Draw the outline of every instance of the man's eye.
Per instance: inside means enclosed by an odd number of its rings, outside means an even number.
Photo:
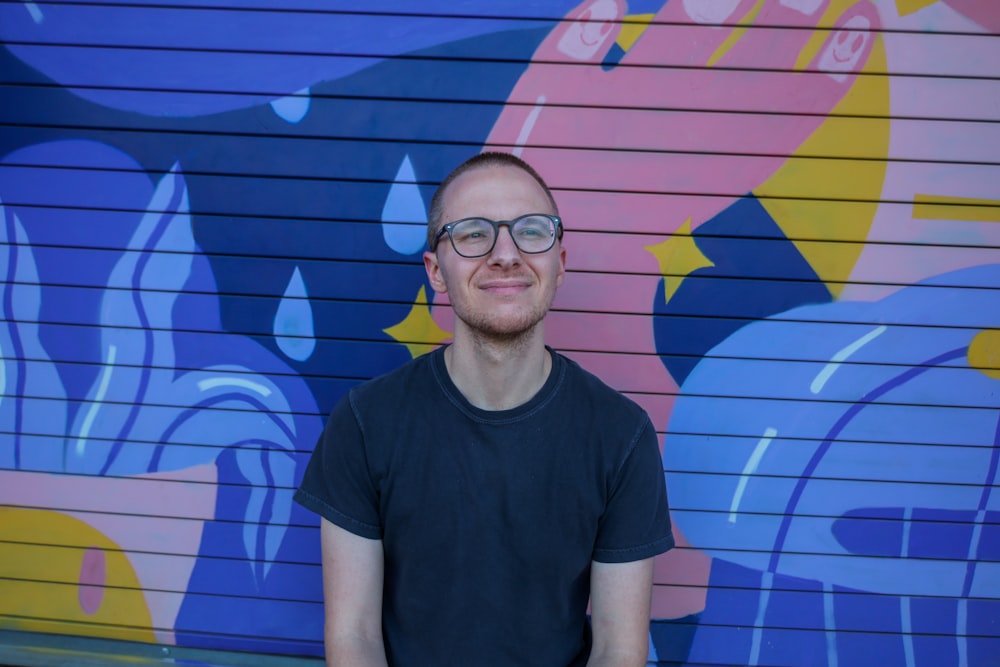
[[[517,231],[518,238],[529,239],[537,239],[547,237],[549,231],[536,226],[522,226]]]
[[[461,226],[457,229],[453,230],[454,237],[457,241],[466,242],[477,242],[490,239],[490,230],[480,225],[468,225],[466,226]]]

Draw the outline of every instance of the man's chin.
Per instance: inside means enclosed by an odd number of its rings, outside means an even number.
[[[459,315],[458,316],[472,335],[476,337],[502,343],[509,343],[528,338],[535,333],[543,319],[545,314],[540,315],[534,314],[528,316],[523,315],[504,317],[463,318]]]

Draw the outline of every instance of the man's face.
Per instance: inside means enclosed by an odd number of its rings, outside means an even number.
[[[435,253],[424,253],[425,266],[432,287],[438,292],[448,294],[456,316],[456,336],[463,326],[475,333],[494,338],[511,338],[530,331],[543,320],[550,307],[557,288],[562,282],[565,270],[565,250],[558,239],[550,251],[538,254],[523,254],[518,250],[504,225],[491,253],[480,258],[465,258],[457,254],[446,235],[441,238]],[[483,166],[464,173],[453,181],[444,193],[442,224],[470,217],[484,217],[496,220],[511,220],[529,213],[555,213],[543,189],[529,174],[513,166],[491,167]]]

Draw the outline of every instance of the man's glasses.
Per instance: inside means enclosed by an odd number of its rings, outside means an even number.
[[[563,230],[561,220],[558,216],[545,214],[528,214],[509,221],[495,221],[485,218],[467,218],[443,225],[435,238],[431,252],[436,251],[442,236],[447,233],[455,250],[461,257],[476,258],[490,254],[495,246],[501,226],[507,226],[515,245],[521,253],[532,254],[544,253],[552,248],[557,238],[561,238]]]

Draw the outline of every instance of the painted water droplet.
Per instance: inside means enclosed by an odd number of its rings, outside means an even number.
[[[96,547],[90,547],[84,552],[79,577],[78,598],[80,607],[85,614],[92,615],[98,611],[103,601],[106,582],[106,557],[104,551]]]
[[[35,2],[29,0],[25,0],[24,5],[32,19],[37,24],[44,22],[44,15],[42,11]]]
[[[273,332],[280,350],[289,358],[299,361],[304,361],[310,357],[314,350],[316,344],[312,309],[305,283],[297,266],[290,279],[275,315]]]
[[[408,255],[421,251],[424,247],[426,230],[425,225],[427,219],[426,208],[408,154],[403,160],[388,194],[382,211],[383,233],[386,244],[396,252]]]
[[[307,114],[311,105],[311,91],[308,86],[292,94],[272,101],[270,105],[275,114],[287,122],[293,124],[299,123]]]

